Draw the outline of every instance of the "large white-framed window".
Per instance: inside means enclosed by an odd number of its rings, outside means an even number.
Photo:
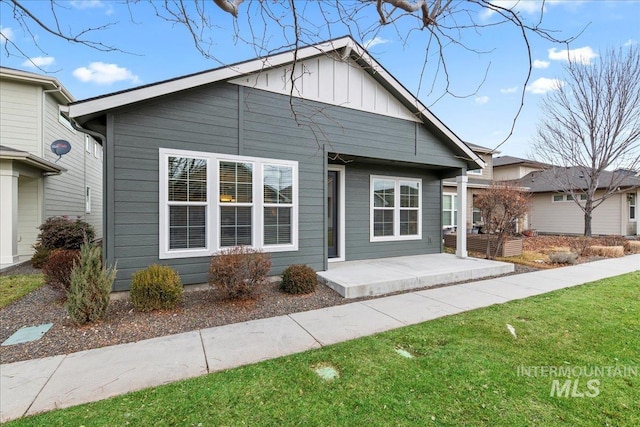
[[[442,206],[442,224],[443,228],[452,228],[457,226],[457,194],[453,193],[443,193]]]
[[[421,239],[422,235],[421,226],[421,203],[422,199],[421,188],[422,181],[418,178],[413,178],[378,176],[371,175],[370,180],[370,241],[411,240]]]
[[[160,206],[159,255],[160,259],[210,256],[222,249],[235,246],[246,245],[268,252],[283,251],[294,251],[298,249],[298,162],[292,161],[179,150],[160,149]]]

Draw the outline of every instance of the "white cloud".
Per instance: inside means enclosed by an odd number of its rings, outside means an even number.
[[[491,0],[489,3],[498,7],[511,10],[517,13],[535,14],[541,12],[544,3],[540,0],[529,0],[525,1],[519,0]],[[497,13],[489,8],[485,8],[480,14],[480,18],[486,19]]]
[[[87,67],[80,67],[73,71],[74,76],[83,82],[91,82],[99,84],[110,84],[121,81],[128,81],[135,84],[140,82],[139,77],[126,68],[120,67],[116,64],[111,64],[100,62],[93,62]]]
[[[367,49],[380,44],[385,44],[389,42],[389,40],[377,36],[372,39],[370,39],[364,42],[364,48]]]
[[[104,3],[100,0],[72,0],[70,3],[72,7],[82,10],[85,9],[97,8],[101,8],[104,7]]]
[[[518,89],[518,86],[513,86],[515,87],[505,88],[501,88],[500,91],[501,93],[506,94],[516,93]]]
[[[565,50],[559,50],[556,48],[552,48],[548,50],[549,59],[553,60],[566,61],[570,60],[574,62],[580,62],[584,64],[590,64],[592,59],[598,57],[598,54],[589,46],[585,46],[585,47],[573,49]]]
[[[489,102],[489,97],[487,96],[478,96],[480,97],[476,97],[475,100],[476,103],[481,105],[486,104]]]
[[[625,47],[629,47],[638,44],[638,41],[631,39],[630,39],[626,42],[625,42],[623,46]]]
[[[33,57],[23,62],[22,65],[23,66],[31,68],[45,68],[55,63],[55,57]]]
[[[10,27],[1,27],[0,25],[0,33],[2,33],[0,36],[0,41],[3,43],[7,40],[13,41],[15,39],[15,35],[13,31]]]
[[[557,79],[553,79],[541,77],[534,81],[529,85],[527,86],[525,90],[534,94],[544,94],[550,91],[555,90],[564,85],[565,83],[564,81]]]
[[[542,69],[548,68],[550,64],[550,62],[548,61],[539,60],[535,59],[533,63],[533,68]]]

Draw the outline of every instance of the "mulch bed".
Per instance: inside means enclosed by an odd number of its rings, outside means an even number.
[[[144,313],[135,311],[133,305],[128,299],[112,300],[105,319],[82,327],[77,326],[68,318],[60,293],[48,286],[44,286],[0,310],[0,343],[5,340],[21,327],[53,323],[51,328],[39,341],[0,347],[0,363],[7,363],[75,352],[201,329],[334,306],[374,298],[345,299],[328,287],[321,284],[313,294],[296,296],[281,292],[277,283],[270,283],[262,288],[258,299],[250,301],[221,301],[212,289],[185,291],[182,306],[177,309]],[[7,274],[27,274],[34,271],[27,266]],[[534,268],[516,265],[515,274],[536,270]]]

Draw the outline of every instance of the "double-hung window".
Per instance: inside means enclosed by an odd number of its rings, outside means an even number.
[[[175,156],[168,156],[167,161],[166,181],[168,185],[167,192],[167,204],[168,222],[166,231],[168,235],[167,245],[169,250],[194,251],[200,252],[207,249],[208,185],[208,160],[203,158]]]
[[[219,191],[220,213],[220,247],[230,247],[244,245],[250,246],[253,244],[252,237],[253,223],[252,219],[253,207],[253,163],[243,162],[219,161]]]
[[[628,195],[629,209],[629,220],[636,220],[636,211],[637,195],[634,193],[629,193]]]
[[[442,213],[442,222],[443,228],[449,228],[457,226],[457,195],[452,193],[444,193],[443,195],[442,204],[443,208]]]
[[[370,203],[371,210],[370,241],[406,240],[421,239],[421,180],[417,179],[376,176],[371,176],[370,188],[371,186]]]
[[[178,150],[160,149],[160,206],[159,255],[160,259],[205,256],[210,256],[222,249],[237,246],[249,246],[269,252],[278,251],[295,251],[298,247],[298,186],[297,162],[291,161]]]

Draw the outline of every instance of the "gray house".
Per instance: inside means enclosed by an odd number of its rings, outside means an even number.
[[[105,144],[105,206],[104,247],[106,262],[119,265],[115,290],[129,289],[130,274],[153,263],[168,264],[178,270],[185,284],[206,282],[210,257],[229,246],[250,245],[271,254],[274,275],[293,263],[305,263],[320,271],[328,268],[328,262],[441,252],[442,179],[458,176],[459,190],[466,195],[466,169],[483,168],[484,162],[349,36],[317,45],[254,60],[73,103],[66,114]],[[466,256],[463,244],[459,256]]]

